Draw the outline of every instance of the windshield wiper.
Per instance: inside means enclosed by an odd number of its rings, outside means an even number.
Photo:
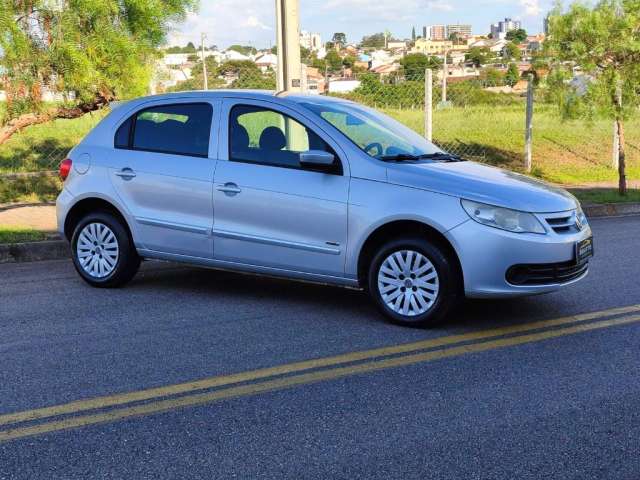
[[[404,154],[389,155],[377,157],[381,160],[389,162],[410,161],[418,161],[422,159],[422,156],[402,153]]]
[[[436,152],[438,153],[416,155],[403,153],[401,154],[383,156],[379,157],[380,160],[389,162],[412,161],[429,160],[433,160],[445,162],[454,162],[465,161],[461,157],[451,154],[443,152]]]
[[[437,153],[422,155],[421,158],[425,159],[429,159],[446,162],[460,162],[465,160],[463,158],[457,155],[444,152],[435,152]]]

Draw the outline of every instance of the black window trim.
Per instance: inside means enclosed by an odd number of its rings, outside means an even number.
[[[342,160],[334,148],[320,135],[313,129],[300,120],[289,114],[279,110],[259,104],[245,103],[235,103],[230,106],[227,117],[227,155],[228,161],[239,163],[244,163],[254,165],[258,165],[275,168],[281,168],[300,171],[329,174],[329,175],[344,176],[344,168]],[[271,163],[266,163],[257,161],[245,160],[237,160],[232,158],[232,140],[231,129],[232,125],[231,121],[231,114],[236,107],[241,107],[258,108],[291,118],[307,129],[312,131],[316,135],[326,144],[330,147],[337,163],[335,170],[329,171],[319,171],[308,168],[304,168],[286,165],[278,165]]]
[[[209,140],[207,148],[208,152],[210,149],[211,129],[213,128],[214,114],[215,112],[212,104],[208,102],[180,102],[176,103],[166,103],[148,106],[136,111],[132,114],[128,116],[126,120],[119,125],[114,136],[114,147],[115,149],[156,153],[202,158],[210,158],[209,153],[202,155],[203,154],[183,153],[158,149],[139,148],[133,147],[133,142],[136,124],[138,115],[147,110],[162,107],[175,106],[205,105],[211,107],[211,121],[209,129]],[[129,133],[128,144],[126,147],[116,146],[115,138],[120,127],[131,120],[131,124],[129,128]]]

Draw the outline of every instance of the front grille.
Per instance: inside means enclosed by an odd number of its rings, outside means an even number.
[[[545,214],[543,217],[548,226],[557,234],[569,234],[579,232],[581,229],[578,224],[575,211],[570,212],[564,212],[553,214]]]
[[[515,265],[509,268],[506,275],[507,282],[513,285],[520,286],[559,284],[569,282],[578,278],[588,271],[588,261],[582,264],[576,265],[575,261],[551,264],[531,264]]]

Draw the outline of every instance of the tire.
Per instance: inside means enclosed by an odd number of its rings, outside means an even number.
[[[378,309],[393,323],[403,326],[420,328],[434,326],[444,321],[456,305],[460,297],[461,286],[453,263],[440,247],[423,239],[415,237],[406,237],[388,242],[379,249],[372,259],[368,273],[368,291]]]
[[[141,260],[137,253],[132,240],[127,230],[118,218],[107,212],[96,212],[88,214],[81,219],[76,226],[71,240],[71,254],[75,268],[84,281],[94,287],[103,288],[115,288],[123,285],[130,281],[138,271]]]

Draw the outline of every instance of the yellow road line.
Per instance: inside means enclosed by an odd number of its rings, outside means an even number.
[[[558,337],[640,322],[640,315],[631,316],[578,325],[535,333],[448,348],[400,357],[390,358],[359,364],[264,381],[257,383],[232,387],[208,393],[193,394],[179,398],[158,401],[132,407],[125,407],[104,413],[73,417],[32,426],[15,428],[10,430],[0,431],[0,442],[57,431],[120,420],[133,417],[164,412],[169,410],[205,404],[282,389],[355,375],[431,361],[541,341]]]
[[[0,426],[9,424],[41,419],[49,417],[115,406],[167,396],[182,394],[249,381],[258,380],[274,376],[300,372],[306,370],[332,366],[386,356],[445,346],[467,341],[480,340],[506,335],[522,333],[533,330],[583,322],[603,317],[640,312],[640,304],[554,319],[503,327],[393,346],[298,362],[228,375],[207,378],[189,382],[75,401],[68,403],[8,414],[0,415]]]

